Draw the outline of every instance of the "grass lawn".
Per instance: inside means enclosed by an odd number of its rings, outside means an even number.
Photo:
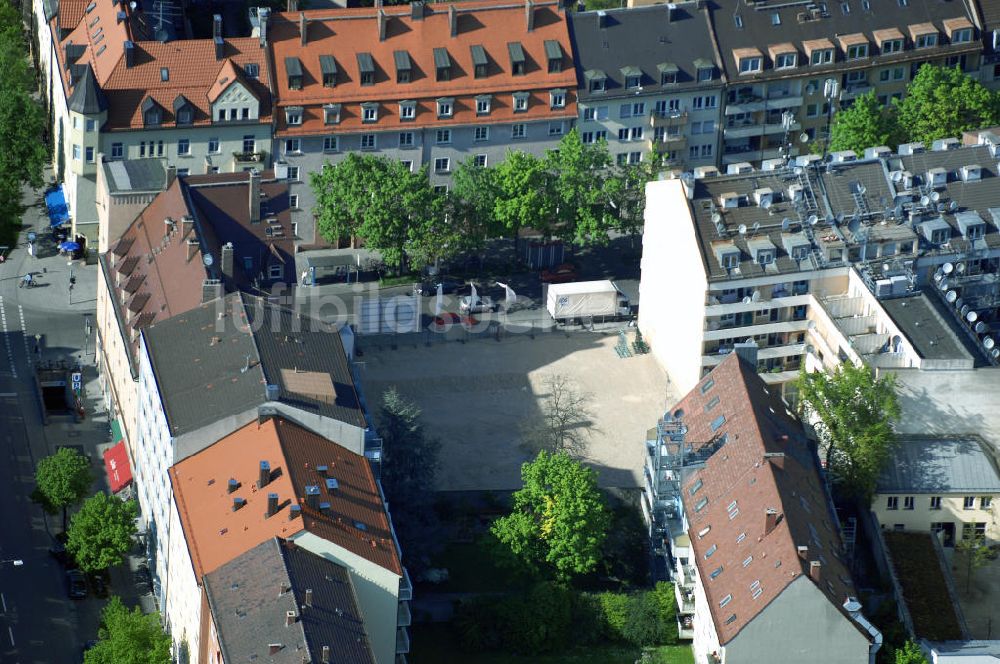
[[[577,651],[548,655],[538,655],[524,656],[490,652],[466,653],[457,647],[447,624],[434,623],[430,624],[417,624],[411,627],[411,650],[407,660],[413,664],[449,664],[453,663],[472,664],[633,664],[641,655],[641,649],[625,646],[590,647]],[[651,664],[694,664],[690,646],[680,646],[666,646],[654,649]]]

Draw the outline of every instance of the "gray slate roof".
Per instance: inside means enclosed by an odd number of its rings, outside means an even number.
[[[335,328],[246,294],[232,294],[156,324],[143,331],[171,434],[176,436],[201,428],[224,418],[249,411],[267,402],[266,385],[278,385],[280,402],[361,428],[366,428],[366,422],[339,333]],[[292,391],[283,384],[282,369],[329,374],[337,395],[331,404]]]
[[[274,538],[259,545],[204,577],[206,593],[217,631],[224,660],[227,664],[257,661],[279,664],[300,664],[304,661],[322,662],[323,646],[330,648],[330,661],[345,664],[375,664],[350,575],[343,567],[283,540]],[[294,611],[297,617],[293,625],[286,626],[287,611]],[[310,606],[306,605],[306,590],[311,590]],[[271,653],[271,643],[282,646],[275,653]]]
[[[962,493],[1000,493],[1000,474],[997,469],[996,460],[989,452],[986,442],[974,437],[948,439],[902,439],[877,484],[877,493],[904,493],[927,494]]]
[[[129,192],[149,192],[160,191],[165,188],[165,168],[163,159],[149,158],[151,159],[120,160],[116,161],[105,161],[103,165],[108,186],[110,193]]]
[[[92,67],[88,64],[84,66],[83,74],[74,86],[73,91],[68,101],[68,106],[71,111],[83,114],[95,114],[107,110],[108,106],[107,100],[96,80]]]
[[[641,84],[647,94],[661,93],[701,86],[721,85],[717,59],[714,52],[706,12],[686,3],[674,8],[671,21],[667,20],[667,5],[659,5],[630,9],[568,13],[570,33],[575,55],[580,101],[635,95],[635,91],[625,89],[623,68],[638,67],[642,72]],[[586,71],[602,71],[607,77],[606,92],[591,93],[584,76]],[[695,61],[700,59],[715,63],[716,69],[712,82],[697,83]],[[677,84],[666,87],[661,86],[658,66],[670,62],[678,67]],[[602,13],[605,27],[599,25]]]

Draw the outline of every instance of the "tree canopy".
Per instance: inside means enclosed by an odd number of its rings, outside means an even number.
[[[49,514],[61,510],[63,515],[63,528],[66,529],[67,508],[79,503],[89,494],[93,478],[89,459],[74,449],[63,447],[54,454],[40,459],[36,467],[35,475],[36,489],[32,496]]]
[[[522,464],[521,473],[523,487],[513,494],[513,509],[511,513],[496,520],[491,527],[492,534],[521,561],[533,568],[554,573],[559,579],[592,572],[600,562],[610,520],[610,516],[601,492],[597,485],[595,471],[582,465],[564,452],[552,453],[541,451],[535,460]]]
[[[924,64],[908,86],[905,97],[896,103],[896,118],[899,134],[909,141],[920,141],[929,147],[933,141],[942,138],[959,136],[963,131],[1000,124],[1000,96],[984,87],[981,83],[962,72],[958,67],[950,68]]]
[[[103,610],[98,643],[84,654],[84,664],[169,664],[171,660],[171,637],[161,628],[158,614],[143,614],[140,607],[126,608],[119,597],[113,596]]]
[[[106,569],[119,562],[132,545],[132,538],[136,531],[134,520],[137,515],[137,506],[134,500],[124,501],[104,493],[98,493],[85,501],[78,512],[71,519],[66,547],[84,572],[96,572]]]
[[[895,389],[895,378],[891,375],[877,379],[868,367],[844,362],[833,372],[802,372],[797,381],[801,409],[807,416],[814,416],[815,428],[826,451],[827,468],[840,483],[846,494],[869,504],[880,473],[889,459],[896,442],[892,422],[901,415]]]
[[[869,147],[888,145],[894,132],[893,122],[887,111],[877,99],[874,89],[856,99],[851,106],[838,112],[831,127],[830,144],[829,149],[833,151],[852,150],[859,154]]]
[[[902,647],[894,650],[894,664],[928,664],[928,661],[918,645],[911,640],[907,640]]]

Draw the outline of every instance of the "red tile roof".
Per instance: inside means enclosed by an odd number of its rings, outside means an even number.
[[[273,536],[290,538],[304,529],[399,575],[403,573],[382,498],[367,459],[281,418],[274,418],[261,423],[253,422],[169,469],[174,493],[196,574],[199,579]],[[329,508],[314,509],[305,502],[306,486],[320,485],[319,503],[329,503]],[[270,464],[270,481],[264,488],[257,487],[261,460]],[[268,518],[266,514],[269,492],[278,494],[278,512]],[[328,491],[325,478],[336,478],[338,487]],[[228,488],[230,478],[239,482],[239,488],[230,494]],[[293,504],[301,507],[300,515],[290,518]],[[246,501],[238,510],[233,510],[235,497]],[[327,473],[321,477],[316,467],[326,465]]]
[[[753,367],[733,353],[677,404],[675,411],[688,429],[685,441],[696,449],[710,445],[719,446],[703,465],[684,477],[681,490],[695,564],[698,568],[721,645],[730,641],[794,581],[803,575],[809,576],[811,562],[819,561],[817,588],[855,626],[842,606],[847,597],[855,595],[849,571],[843,559],[837,524],[818,470],[818,460],[798,420],[774,389],[767,387]],[[768,533],[765,512],[776,509],[776,525]],[[808,547],[800,556],[799,547]]]
[[[279,106],[305,106],[302,126],[287,127],[282,113],[277,119],[278,130],[290,134],[376,130],[405,126],[438,126],[576,117],[576,79],[565,12],[554,2],[535,2],[533,30],[528,31],[525,4],[487,0],[475,0],[456,4],[427,4],[423,19],[413,20],[410,6],[385,7],[385,40],[379,40],[379,21],[376,9],[311,10],[295,14],[275,13],[269,33],[273,49]],[[375,66],[375,84],[365,87],[360,82],[358,54],[370,54]],[[445,49],[451,65],[450,81],[436,81],[435,49]],[[411,83],[396,83],[396,52],[406,52],[411,65]],[[333,56],[338,73],[335,87],[324,87],[320,56]],[[474,77],[472,46],[482,46],[489,63],[486,78]],[[562,72],[548,73],[546,42],[557,43],[562,53]],[[513,75],[509,49],[514,42],[520,44],[526,59],[525,75]],[[303,73],[301,90],[289,88],[287,58],[297,58]],[[322,105],[328,103],[342,104],[340,124],[323,125]],[[435,100],[442,97],[455,98],[453,118],[437,120]],[[379,122],[361,123],[361,102],[380,102]],[[397,102],[405,100],[419,103],[415,120],[400,122]],[[493,94],[492,109],[488,116],[476,116],[475,95]],[[512,92],[531,92],[528,110],[514,114],[513,110]],[[550,110],[548,90],[566,89],[566,108]],[[306,42],[303,46],[300,27],[303,17],[306,25]],[[452,20],[457,28],[452,37]]]

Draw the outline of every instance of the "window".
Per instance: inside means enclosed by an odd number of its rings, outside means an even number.
[[[548,129],[548,136],[561,136],[564,132],[564,122],[550,122]]]
[[[619,117],[621,119],[626,119],[631,118],[632,114],[632,103],[620,104]]]
[[[812,52],[810,62],[813,65],[830,64],[833,60],[833,49],[819,49]]]
[[[744,559],[742,565],[745,568],[749,566],[752,562],[753,558],[752,555]]]
[[[757,263],[761,265],[769,265],[774,263],[775,258],[775,254],[774,250],[767,249],[757,251]]]
[[[932,34],[917,35],[915,42],[915,48],[927,48],[936,46],[937,42],[937,34],[931,33]]]
[[[177,146],[177,154],[180,156],[185,156],[190,154],[190,143],[189,139],[179,139]]]
[[[717,548],[718,548],[716,544],[713,544],[706,552],[704,555],[705,559],[709,558],[716,552]]]
[[[618,166],[623,166],[627,164],[628,154],[626,153],[621,153],[616,156],[616,162]]]
[[[409,172],[412,172],[412,168],[413,164],[412,160],[401,160],[400,162],[404,169]]]
[[[447,144],[451,143],[452,138],[450,129],[440,129],[436,131],[436,137],[435,142],[440,145],[441,144]]]
[[[771,16],[771,22],[773,26],[781,26],[781,18],[779,12],[774,12]]]
[[[247,78],[253,79],[257,79],[259,75],[259,67],[257,63],[249,63],[244,66],[244,71]]]
[[[221,169],[217,166],[213,166],[208,169],[208,174],[218,174],[220,170]]]
[[[964,28],[953,32],[951,36],[951,43],[955,44],[971,42],[972,37],[972,32],[970,28]]]
[[[890,77],[890,70],[886,69],[879,72],[879,78],[880,82],[885,82],[889,81]]]
[[[399,147],[404,148],[414,147],[414,132],[399,132]]]
[[[702,158],[711,157],[713,153],[714,148],[712,144],[706,144],[701,146],[700,151],[700,155]]]
[[[401,102],[399,108],[400,119],[406,121],[415,119],[416,104],[413,102]]]
[[[709,378],[700,388],[701,394],[706,394],[714,385],[714,379]]]
[[[474,128],[474,138],[475,142],[484,142],[489,140],[489,126],[479,126]]]
[[[595,143],[594,132],[581,132],[581,142],[585,144],[591,144]]]
[[[644,136],[644,128],[640,126],[638,127],[632,127],[629,131],[629,140],[634,141],[642,140]]]
[[[886,509],[889,510],[898,510],[898,496],[887,496]]]
[[[273,264],[269,266],[269,277],[272,279],[278,279],[282,278],[283,274],[283,266],[280,264]]]
[[[986,510],[991,508],[992,498],[989,496],[981,496],[980,499],[980,509]]]
[[[446,157],[442,158],[436,158],[434,164],[434,168],[436,173],[445,173],[450,171],[450,159]]]
[[[300,168],[297,166],[289,166],[287,179],[291,181],[298,181],[300,178]]]
[[[719,604],[720,607],[724,607],[729,604],[732,600],[732,594],[728,594],[724,597],[723,597]]]
[[[595,120],[596,114],[596,109],[591,107],[592,108],[583,108],[583,121],[591,121]]]
[[[942,509],[941,504],[941,496],[934,496],[930,498],[930,510],[938,510]]]
[[[695,511],[700,512],[707,505],[708,501],[708,497],[704,497],[698,500],[695,506]]]
[[[619,128],[618,133],[618,141],[628,141],[628,137],[629,129],[627,128]]]
[[[367,123],[376,122],[378,119],[378,104],[362,104],[362,120]]]
[[[513,96],[513,107],[515,112],[525,112],[528,108],[528,93],[515,93]]]
[[[607,130],[599,130],[594,133],[595,142],[603,141],[607,141]]]
[[[286,121],[289,126],[302,125],[302,111],[301,107],[288,107],[286,110]]]
[[[177,171],[177,175],[180,176],[188,176],[189,174],[189,169],[187,168],[178,168]]]
[[[716,578],[721,574],[723,570],[722,566],[719,567],[714,569],[710,574],[710,578],[714,580]]]
[[[71,125],[74,130],[78,129],[79,127],[79,118],[75,115],[73,115],[71,119]]]
[[[300,139],[296,138],[285,139],[285,153],[300,153]]]
[[[977,522],[975,523],[969,522],[962,525],[962,540],[977,539],[982,540],[985,536],[985,522]]]
[[[696,492],[701,489],[703,485],[703,481],[700,477],[699,479],[697,479],[689,490],[690,495],[694,496]]]
[[[149,126],[156,126],[160,124],[161,118],[160,109],[154,107],[144,112],[144,123]]]
[[[550,108],[555,109],[560,109],[565,107],[566,99],[565,91],[558,90],[550,91]]]
[[[164,148],[164,143],[162,140],[158,140],[160,141],[157,141],[157,156],[163,156]],[[151,147],[151,152],[152,150],[152,142],[150,143]]]
[[[437,114],[439,118],[449,118],[453,116],[453,100],[449,99],[442,99],[437,101]]]
[[[94,163],[95,159],[95,147],[85,147],[85,157],[87,163]]]
[[[604,92],[606,89],[606,79],[602,77],[591,79],[589,87],[590,92]]]
[[[710,427],[712,432],[716,432],[726,421],[725,415],[720,415],[712,421]]]
[[[774,65],[775,69],[781,69],[792,68],[796,66],[796,59],[797,57],[795,53],[783,53],[776,56]]]
[[[448,191],[448,185],[435,185],[433,188],[434,193],[440,195],[445,195]]]
[[[248,135],[243,137],[242,145],[244,153],[254,153],[256,145],[255,137],[251,135]]]
[[[703,82],[712,80],[714,75],[714,67],[710,66],[711,67],[700,67],[697,74],[699,82]]]
[[[85,131],[91,132],[96,130],[96,120],[89,118],[85,120]]]
[[[709,412],[716,406],[720,403],[720,396],[714,396],[704,407],[705,412]]]
[[[677,71],[662,71],[660,77],[660,82],[661,86],[673,85],[677,83]]]
[[[227,109],[221,108],[219,109],[218,110],[218,121],[225,121],[226,119],[226,110]]]
[[[761,71],[762,67],[762,57],[748,57],[741,59],[739,65],[741,74],[750,73],[755,73]]]
[[[486,115],[490,113],[491,109],[491,98],[487,96],[477,97],[476,102],[476,109],[477,115]]]
[[[914,510],[914,496],[904,496],[904,503],[903,510]]]
[[[846,58],[850,60],[865,58],[868,56],[868,43],[863,44],[857,44],[848,46]]]
[[[232,120],[236,120],[238,117],[238,109],[236,108],[231,108],[229,111],[229,119]]]
[[[241,119],[245,120],[249,120],[250,118],[250,108],[248,107],[242,107],[241,110]]]
[[[329,104],[323,106],[324,116],[324,124],[331,125],[340,123],[340,104]]]
[[[338,136],[324,136],[323,148],[324,152],[334,152],[338,150]]]
[[[119,142],[120,143],[112,143],[111,148],[111,159],[119,159],[123,158],[124,153],[123,144]]]
[[[209,154],[216,154],[220,152],[220,142],[217,137],[209,138],[208,143],[207,149]]]
[[[160,73],[161,81],[165,82],[169,81],[169,69],[164,67],[160,69]]]
[[[625,87],[628,89],[632,89],[639,88],[641,83],[641,76],[637,75],[630,75],[625,77]]]
[[[893,40],[887,40],[882,43],[881,48],[881,52],[884,54],[889,54],[899,52],[903,50],[903,41],[900,39],[895,39]]]
[[[526,124],[513,124],[512,127],[512,139],[522,139],[526,137]]]
[[[863,70],[856,70],[848,72],[846,76],[846,80],[848,84],[857,84],[866,82],[867,78],[867,72]]]
[[[474,162],[477,167],[483,168],[487,167],[488,156],[485,154],[478,154],[474,156]]]
[[[376,147],[376,134],[361,134],[361,150],[374,150]]]

